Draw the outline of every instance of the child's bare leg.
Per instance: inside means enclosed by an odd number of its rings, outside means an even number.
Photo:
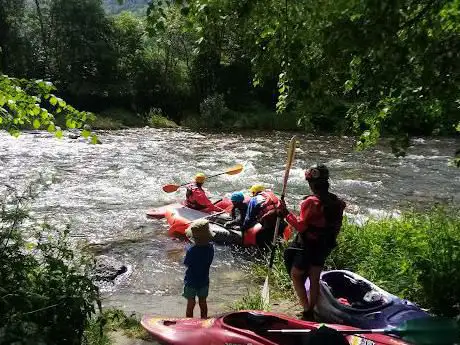
[[[187,300],[186,317],[191,318],[193,317],[193,313],[196,302],[195,297],[191,298],[188,298]]]
[[[206,320],[208,312],[207,303],[206,297],[199,297],[199,303],[201,314],[201,318]]]

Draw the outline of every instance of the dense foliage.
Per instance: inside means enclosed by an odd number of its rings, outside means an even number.
[[[113,14],[117,14],[123,11],[128,11],[133,12],[139,14],[145,14],[146,9],[150,1],[151,0],[103,0],[103,4],[104,8],[108,13]]]
[[[46,223],[39,223],[32,219],[26,208],[37,191],[34,187],[21,194],[10,186],[2,186],[0,198],[0,317],[2,321],[0,327],[0,344],[81,344],[84,339],[84,331],[91,316],[95,311],[95,303],[99,301],[99,293],[91,278],[92,263],[89,259],[75,253],[70,244],[68,229],[59,230]],[[98,338],[96,332],[94,338]]]
[[[395,2],[370,0],[362,1],[334,1],[324,0],[315,2],[279,0],[239,1],[231,0],[197,0],[188,2],[175,0],[186,20],[183,29],[198,38],[194,43],[198,58],[209,63],[202,67],[206,72],[207,94],[223,86],[223,79],[218,72],[228,66],[234,69],[245,64],[246,80],[253,77],[253,85],[273,88],[275,81],[278,85],[276,105],[279,111],[293,110],[307,127],[329,131],[350,128],[362,135],[359,145],[363,147],[375,143],[381,132],[399,137],[403,144],[408,134],[451,134],[460,117],[459,106],[460,49],[459,1],[399,1]],[[148,22],[160,31],[168,23],[167,1],[152,1]]]
[[[118,108],[126,109],[126,118],[143,114],[154,108],[175,120],[198,126],[264,128],[292,129],[299,125],[300,129],[361,134],[359,145],[364,147],[375,142],[381,134],[396,136],[395,147],[406,144],[408,135],[452,134],[460,120],[459,100],[460,52],[460,0],[347,1],[235,0],[151,1],[147,11],[134,14],[125,12],[112,16],[103,11],[116,12],[122,8],[136,10],[145,6],[146,1],[90,0],[1,0],[0,25],[5,28],[0,35],[0,68],[4,73],[18,77],[52,80],[59,90],[62,97],[78,107],[97,112]],[[225,104],[219,118],[207,122],[209,105],[222,98]],[[276,118],[274,110],[284,113]]]

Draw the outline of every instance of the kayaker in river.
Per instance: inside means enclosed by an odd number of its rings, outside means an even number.
[[[305,171],[305,177],[313,194],[306,197],[300,204],[300,216],[298,217],[288,211],[285,205],[282,201],[280,214],[286,216],[286,221],[299,232],[292,243],[286,250],[284,254],[286,266],[290,273],[295,291],[304,310],[302,318],[308,320],[312,320],[314,316],[313,309],[318,299],[320,275],[327,257],[336,245],[336,238],[340,230],[342,223],[343,212],[346,205],[340,198],[329,192],[329,172],[326,166],[322,164],[311,167]],[[310,301],[308,299],[304,284],[307,276],[310,280]]]
[[[209,270],[213,260],[214,254],[214,248],[210,241],[213,235],[209,227],[209,222],[205,219],[199,219],[191,223],[190,227],[186,231],[186,235],[194,241],[194,245],[188,246],[184,260],[184,264],[187,268],[185,274],[183,295],[187,300],[186,317],[193,317],[193,313],[197,296],[202,319],[207,318],[207,298],[209,290]]]
[[[231,216],[232,220],[225,223],[224,227],[229,229],[240,230],[244,222],[247,213],[248,205],[245,201],[244,193],[240,192],[234,192],[231,196],[232,208],[231,212]]]
[[[280,205],[280,201],[276,195],[272,191],[268,190],[261,184],[255,184],[249,189],[252,194],[252,196],[249,202],[245,219],[241,228],[243,235],[243,237],[246,230],[252,227],[257,223],[261,223],[263,230],[257,234],[257,245],[261,247],[269,243],[272,239],[276,222],[278,209]],[[281,229],[279,233],[283,233]]]
[[[210,201],[202,187],[206,179],[205,174],[201,173],[197,173],[194,178],[195,182],[190,184],[186,186],[186,195],[185,206],[193,209],[198,210],[209,213],[214,212],[220,212],[223,210],[216,206]]]

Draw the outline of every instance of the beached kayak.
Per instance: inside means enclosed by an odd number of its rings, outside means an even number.
[[[227,229],[222,225],[230,219],[229,213],[231,209],[231,201],[227,197],[215,203],[216,206],[229,211],[228,213],[217,215],[214,217],[209,217],[211,214],[189,208],[177,203],[164,206],[147,212],[147,217],[157,219],[166,218],[169,225],[168,234],[173,237],[184,237],[186,229],[192,221],[200,218],[207,217],[210,221],[210,227],[215,235],[213,239],[214,243],[229,244],[236,244],[246,246],[256,246],[271,240],[270,236],[264,236],[262,225],[258,223],[253,227],[247,230],[244,236],[237,230]],[[288,225],[284,230],[283,235],[285,239],[289,238],[292,231]]]
[[[141,321],[142,326],[151,334],[154,339],[165,345],[215,345],[238,344],[267,345],[297,345],[308,344],[309,333],[269,333],[265,330],[272,329],[317,329],[321,324],[298,320],[281,314],[258,311],[240,311],[226,314],[205,320],[197,319],[186,319],[168,318],[153,316],[144,316]],[[346,337],[350,344],[357,345],[406,345],[406,342],[389,336],[377,334],[365,334],[363,335],[350,335]],[[327,325],[338,330],[354,329],[351,327],[340,325]]]
[[[315,318],[323,322],[343,324],[365,329],[372,328],[384,328],[398,325],[405,321],[418,318],[428,317],[429,315],[414,304],[406,300],[401,299],[382,289],[373,283],[355,273],[344,270],[334,270],[322,272],[320,282],[320,297],[315,309]],[[305,285],[308,292],[310,286],[308,278]]]

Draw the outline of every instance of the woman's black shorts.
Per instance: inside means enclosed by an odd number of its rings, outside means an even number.
[[[304,248],[300,248],[294,245],[287,248],[284,253],[284,259],[286,268],[289,274],[293,266],[301,270],[308,270],[310,266],[324,266],[326,260],[332,250],[332,247],[323,245],[308,245]]]

